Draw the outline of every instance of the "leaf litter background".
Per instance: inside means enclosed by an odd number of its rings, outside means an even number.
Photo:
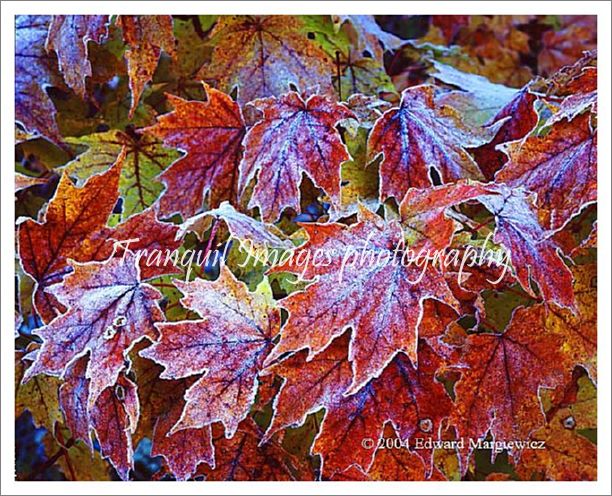
[[[16,20],[16,282],[15,330],[17,479],[376,480],[592,480],[596,478],[596,165],[597,65],[595,17],[560,16],[18,16]],[[335,283],[341,260],[305,271],[310,283],[295,284],[295,267],[246,264],[235,239],[247,239],[285,253],[295,247],[335,249],[349,246],[388,251],[402,238],[413,248],[466,250],[491,236],[488,248],[509,253],[513,271],[496,283],[500,269],[472,267],[460,282],[455,269],[429,268],[420,284],[411,285],[415,268],[389,267],[347,271],[343,285]],[[138,238],[132,249],[227,250],[225,262],[198,268],[189,278],[180,267],[148,267],[130,254],[123,265],[107,241]],[[489,440],[542,440],[547,449],[412,449],[415,438],[449,441],[460,437]],[[410,449],[365,449],[361,439],[410,439]]]

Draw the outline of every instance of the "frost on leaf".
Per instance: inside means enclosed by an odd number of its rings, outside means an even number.
[[[166,323],[158,326],[161,335],[158,342],[140,354],[165,366],[162,378],[176,379],[204,373],[185,393],[186,404],[180,417],[170,431],[171,434],[187,428],[203,427],[219,421],[224,423],[228,436],[232,436],[240,423],[247,415],[256,393],[256,379],[267,355],[272,347],[272,340],[279,331],[280,313],[271,300],[269,286],[263,282],[256,292],[250,292],[244,283],[237,280],[227,267],[223,266],[219,278],[212,282],[199,279],[186,283],[174,282],[184,296],[182,303],[188,308],[195,311],[201,316],[200,320]]]
[[[482,172],[465,148],[475,148],[489,142],[494,135],[494,129],[469,127],[465,125],[457,111],[450,107],[437,104],[434,98],[434,88],[430,86],[419,86],[404,90],[399,108],[393,108],[384,113],[377,121],[368,139],[368,152],[371,159],[382,152],[383,157],[380,167],[380,196],[383,200],[389,197],[402,198],[409,187],[427,187],[433,185],[429,169],[434,167],[445,183],[464,179],[482,179]]]
[[[323,459],[323,473],[328,477],[355,464],[367,472],[372,464],[378,440],[383,435],[385,423],[390,422],[401,439],[406,440],[416,437],[432,437],[437,440],[442,420],[450,414],[452,402],[446,393],[442,384],[435,379],[435,375],[441,365],[440,358],[424,343],[419,351],[418,369],[411,365],[405,356],[399,355],[388,365],[380,376],[369,383],[356,393],[348,396],[338,395],[325,404],[326,413],[320,433],[313,447],[313,452],[321,455]],[[425,465],[429,466],[431,462],[426,449],[419,453],[425,459]],[[361,443],[365,437],[373,440],[371,447]]]
[[[175,41],[173,31],[173,16],[165,15],[133,16],[118,16],[116,23],[123,30],[123,38],[128,47],[125,56],[127,62],[130,81],[130,87],[132,94],[129,115],[132,116],[140,100],[144,87],[152,78],[162,51],[173,57],[175,53]]]
[[[145,337],[154,339],[158,333],[153,324],[165,320],[157,301],[161,296],[157,290],[147,284],[141,282],[139,269],[132,254],[124,258],[114,258],[104,262],[92,262],[83,264],[69,262],[73,272],[69,274],[61,285],[55,285],[47,290],[69,310],[35,332],[44,340],[35,361],[25,374],[25,381],[40,373],[59,376],[63,374],[72,360],[86,353],[90,352],[87,375],[90,380],[90,393],[88,401],[91,405],[105,389],[115,384],[125,364],[127,354],[134,343]]]
[[[574,295],[572,287],[572,274],[564,262],[558,247],[538,221],[536,213],[524,191],[501,188],[501,195],[482,196],[478,199],[495,216],[496,226],[494,241],[503,245],[508,250],[518,280],[525,291],[533,295],[530,281],[533,280],[542,293],[543,298],[547,301],[552,301],[564,307],[574,307]]]
[[[45,42],[52,16],[19,15],[15,17],[16,42],[15,49],[15,119],[25,127],[28,132],[41,135],[57,143],[61,143],[63,139],[61,135],[55,120],[56,110],[47,92],[48,87],[60,84],[61,77],[58,71],[56,59],[47,53],[45,49]]]
[[[287,206],[299,212],[299,185],[304,172],[335,202],[339,202],[340,186],[340,164],[350,157],[335,127],[340,121],[354,117],[353,113],[344,106],[317,95],[304,100],[298,93],[290,92],[278,98],[261,99],[253,103],[263,114],[263,118],[250,129],[245,138],[245,153],[240,166],[240,188],[242,192],[254,176],[258,177],[248,208],[259,206],[264,221],[275,221]]]
[[[261,444],[262,430],[248,417],[239,426],[234,436],[230,438],[225,437],[222,428],[213,428],[213,439],[216,455],[216,459],[214,469],[202,464],[200,471],[206,479],[212,481],[279,481],[312,480],[312,470],[306,463],[283,448],[277,440],[272,440]]]
[[[323,93],[332,93],[331,78],[334,68],[333,62],[326,52],[308,38],[306,28],[300,18],[293,16],[221,16],[210,36],[215,43],[210,64],[205,64],[198,73],[197,78],[216,81],[219,88],[228,93],[238,86],[238,99],[241,104],[263,97],[278,96],[288,91],[290,83],[302,90],[317,87]]]
[[[163,147],[161,143],[154,137],[149,135],[138,135],[132,132],[128,133],[116,130],[92,134],[75,138],[67,138],[66,142],[71,145],[86,146],[86,150],[64,166],[64,170],[77,179],[77,183],[80,187],[92,175],[102,173],[109,169],[125,148],[125,156],[119,181],[119,192],[122,197],[122,215],[125,219],[153,205],[163,189],[157,178],[178,156],[176,152]]]
[[[312,265],[306,268],[302,277],[316,280],[304,290],[290,295],[280,303],[289,313],[289,319],[272,354],[275,358],[286,352],[309,348],[311,357],[320,352],[336,337],[349,327],[353,328],[349,358],[355,373],[351,387],[354,392],[370,379],[379,375],[391,359],[399,352],[407,354],[416,364],[417,326],[422,317],[424,299],[435,298],[453,307],[457,303],[441,273],[429,264],[419,280],[423,268],[413,263],[404,265],[392,262],[397,247],[401,248],[402,233],[398,222],[386,222],[375,214],[362,208],[359,222],[349,227],[336,223],[303,225],[310,239],[301,249],[321,250],[330,256],[330,263],[316,267]],[[273,268],[274,273],[292,269],[283,265]],[[364,250],[372,263],[360,262]]]
[[[124,376],[120,376],[116,384],[105,389],[101,394],[91,410],[91,423],[99,443],[102,456],[110,460],[121,479],[125,480],[129,479],[129,473],[133,466],[133,450],[131,435],[135,430],[139,415],[139,405],[135,384]]]
[[[75,188],[66,174],[62,175],[56,193],[48,205],[41,223],[29,218],[19,226],[19,252],[24,270],[33,277],[37,284],[34,300],[37,310],[45,320],[51,320],[55,315],[55,303],[52,296],[45,292],[45,288],[61,280],[67,266],[68,259],[84,262],[93,259],[100,243],[93,242],[91,237],[104,228],[117,200],[117,187],[121,164],[118,163],[104,174],[92,177],[82,188]]]
[[[65,172],[62,176],[55,194],[49,203],[41,221],[27,220],[18,226],[19,251],[23,268],[36,282],[34,301],[37,312],[45,322],[49,322],[59,313],[63,312],[64,308],[51,291],[46,290],[52,285],[58,283],[70,272],[69,259],[79,262],[104,261],[114,254],[123,258],[125,244],[115,246],[115,241],[129,241],[128,246],[130,250],[174,249],[181,244],[175,238],[178,227],[158,221],[154,210],[147,209],[113,228],[106,226],[118,198],[118,184],[125,153],[121,151],[114,166],[102,174],[93,176],[80,188],[74,186]],[[148,257],[140,257],[141,276],[146,279],[159,275],[174,272],[174,266],[162,264],[148,264]]]
[[[587,204],[595,201],[597,197],[597,139],[596,130],[592,128],[590,112],[586,112],[570,121],[566,120],[554,123],[549,133],[544,137],[530,137],[523,141],[511,143],[507,146],[508,162],[500,172],[496,174],[495,180],[513,187],[523,187],[537,194],[536,204],[544,225],[554,230],[562,227]]]
[[[245,131],[245,126],[240,108],[228,95],[205,85],[208,98],[206,102],[190,101],[171,95],[166,95],[174,110],[157,118],[157,123],[141,132],[155,136],[163,141],[166,146],[179,149],[185,154],[160,175],[160,180],[165,184],[165,189],[160,199],[160,208],[162,213],[169,216],[177,212],[182,214],[185,219],[201,211],[206,194],[211,207],[217,206],[224,200],[237,200],[238,166],[242,152],[241,144]]]
[[[467,338],[458,363],[461,376],[455,387],[456,407],[451,421],[458,427],[459,435],[477,439],[485,436],[489,430],[495,439],[502,441],[526,439],[533,430],[543,425],[544,419],[539,393],[541,387],[552,388],[559,386],[572,373],[568,363],[568,351],[564,344],[570,331],[564,329],[560,333],[534,332],[538,328],[537,315],[532,308],[521,308],[516,310],[506,330],[502,334],[491,333],[471,334]],[[472,450],[467,446],[461,456],[467,457]],[[513,454],[520,457],[520,450],[514,450]],[[464,462],[463,471],[468,470]]]
[[[108,35],[108,29],[109,15],[59,15],[52,18],[46,43],[46,49],[55,51],[58,57],[59,67],[63,74],[66,84],[71,88],[82,98],[86,98],[86,83],[85,78],[92,76],[92,69],[88,57],[88,42],[92,41],[98,43],[102,42]]]

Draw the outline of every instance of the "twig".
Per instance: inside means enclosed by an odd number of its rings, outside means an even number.
[[[36,480],[36,477],[55,464],[60,457],[64,455],[67,451],[74,443],[74,438],[70,438],[66,443],[65,446],[60,447],[60,449],[44,463],[40,465],[29,474],[25,479],[25,480],[29,481]]]

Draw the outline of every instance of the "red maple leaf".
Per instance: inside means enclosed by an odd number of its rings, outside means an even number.
[[[478,199],[495,216],[496,226],[494,241],[503,245],[508,250],[518,280],[527,293],[534,295],[529,280],[534,281],[542,293],[544,299],[566,307],[574,307],[574,295],[572,287],[572,274],[561,257],[559,248],[539,223],[535,212],[524,191],[501,187],[498,195],[483,195]]]
[[[131,435],[135,431],[139,416],[139,406],[136,385],[124,376],[120,376],[116,384],[105,389],[92,407],[90,415],[90,422],[100,445],[101,454],[111,462],[121,479],[125,480],[129,479],[129,473],[133,466],[133,449]]]
[[[385,199],[392,196],[399,200],[403,197],[409,187],[431,187],[430,167],[434,167],[438,172],[445,183],[465,179],[481,179],[482,174],[476,163],[465,148],[475,148],[489,142],[496,132],[494,128],[472,128],[465,125],[456,111],[450,107],[438,105],[435,101],[433,86],[418,86],[404,90],[399,108],[393,108],[384,113],[376,122],[368,138],[368,153],[370,160],[382,153],[383,159],[380,165],[380,199]]]
[[[299,211],[299,187],[302,173],[306,173],[333,201],[339,201],[340,185],[340,164],[348,159],[349,155],[336,128],[340,121],[354,117],[353,113],[344,106],[317,95],[309,97],[305,102],[298,93],[290,92],[278,98],[268,98],[255,101],[253,105],[263,113],[263,118],[250,129],[245,138],[245,153],[240,166],[240,190],[244,189],[257,174],[257,181],[248,208],[259,206],[264,221],[275,221],[287,206]]]
[[[113,229],[106,226],[118,198],[118,184],[123,152],[115,164],[105,173],[91,177],[82,188],[74,187],[67,174],[62,175],[55,194],[49,203],[41,221],[27,220],[20,224],[18,234],[21,263],[24,269],[37,282],[34,297],[35,307],[44,322],[49,322],[64,309],[51,292],[45,291],[48,287],[61,281],[70,269],[68,259],[79,262],[102,261],[114,254],[123,258],[125,245],[131,250],[148,250],[149,255],[154,250],[175,249],[181,242],[175,238],[178,228],[172,225],[159,222],[154,211],[150,209],[133,216]],[[175,267],[164,264],[149,264],[144,256],[140,262],[142,279],[174,272]],[[114,245],[113,241],[133,240],[127,244]]]
[[[508,163],[495,176],[496,182],[505,183],[512,187],[523,187],[537,194],[536,204],[539,210],[542,221],[547,228],[556,230],[562,227],[588,204],[597,200],[597,140],[596,131],[592,126],[590,113],[586,112],[570,121],[564,120],[553,124],[549,133],[542,137],[530,137],[525,140],[508,144],[504,151],[508,154]]]
[[[166,95],[174,110],[157,118],[157,123],[142,130],[163,140],[166,146],[177,148],[186,153],[159,176],[166,187],[160,199],[160,209],[162,213],[169,216],[177,212],[187,218],[201,210],[205,196],[209,194],[210,207],[218,206],[223,200],[237,201],[238,165],[242,151],[241,143],[245,133],[245,126],[240,108],[230,97],[222,92],[204,85],[208,98],[207,102],[189,101],[173,95]]]
[[[269,369],[286,379],[274,405],[274,416],[267,435],[286,426],[303,422],[306,414],[325,408],[326,413],[321,430],[312,449],[313,453],[320,453],[323,458],[323,474],[329,478],[355,464],[367,472],[371,465],[386,422],[392,422],[395,430],[405,443],[418,434],[437,437],[442,419],[449,415],[451,402],[442,385],[435,380],[435,375],[442,362],[429,346],[423,342],[419,348],[418,369],[411,365],[405,356],[399,355],[386,367],[380,376],[367,384],[355,394],[347,395],[346,390],[351,380],[351,374],[346,347],[347,337],[338,338],[326,349],[311,359],[307,359],[306,352],[301,352],[274,366]]]
[[[568,330],[561,330],[557,333],[543,332],[538,323],[540,310],[534,313],[535,307],[517,309],[504,333],[490,333],[472,334],[466,337],[459,363],[461,376],[455,387],[456,406],[451,419],[457,427],[460,436],[475,440],[485,436],[490,429],[494,439],[502,441],[526,440],[531,432],[542,425],[545,421],[539,395],[540,387],[552,388],[561,384],[572,373],[567,348]],[[464,460],[474,448],[467,445],[462,453]],[[521,449],[513,449],[511,453],[518,455]],[[463,471],[468,469],[464,462]]]
[[[311,264],[304,269],[303,278],[315,280],[305,290],[291,294],[280,303],[289,311],[289,318],[278,342],[270,357],[270,361],[286,352],[309,348],[311,357],[322,351],[337,336],[350,326],[353,330],[349,357],[355,373],[350,390],[356,391],[373,377],[377,376],[398,352],[406,353],[416,364],[417,328],[422,316],[424,299],[435,298],[451,306],[458,305],[442,274],[430,264],[424,268],[414,262],[401,264],[402,231],[399,224],[393,221],[387,222],[362,207],[359,222],[349,227],[337,223],[304,225],[310,240],[299,249],[325,252],[329,258],[329,263],[317,265]],[[272,272],[297,270],[289,264],[273,267]]]
[[[234,436],[230,438],[225,437],[223,429],[218,426],[213,426],[213,439],[216,455],[215,467],[209,467],[202,465],[198,472],[204,475],[210,481],[282,481],[303,480],[313,480],[312,470],[306,462],[284,449],[278,440],[274,439],[262,444],[262,429],[250,418],[246,418],[239,426]]]
[[[89,404],[91,405],[106,388],[114,385],[125,366],[126,357],[134,343],[145,337],[155,338],[157,332],[153,324],[166,319],[157,302],[162,295],[150,285],[141,282],[139,270],[132,253],[124,258],[113,258],[105,262],[68,263],[73,270],[62,283],[47,289],[68,311],[35,332],[44,340],[35,361],[25,374],[24,381],[39,373],[61,376],[72,360],[86,353],[90,354],[86,375],[90,380]]]
[[[162,378],[176,379],[204,373],[185,393],[186,404],[181,416],[171,430],[171,434],[186,428],[202,427],[218,421],[222,421],[229,436],[234,434],[239,424],[246,416],[255,397],[257,376],[272,345],[272,340],[278,332],[280,321],[280,314],[263,290],[252,294],[243,282],[237,280],[227,267],[223,266],[219,278],[212,282],[199,279],[186,283],[174,282],[184,296],[182,303],[188,308],[197,312],[202,318],[198,320],[163,324],[158,327],[161,334],[159,341],[140,354],[165,366]]]

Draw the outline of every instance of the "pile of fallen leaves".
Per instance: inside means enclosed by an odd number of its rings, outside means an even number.
[[[16,416],[28,409],[36,426],[45,428],[46,461],[17,476],[37,479],[53,464],[71,480],[135,477],[135,449],[161,461],[153,479],[259,480],[596,479],[596,323],[597,77],[594,17],[487,16],[18,16],[16,20],[16,220],[18,292],[16,302]],[[412,249],[462,252],[481,246],[508,257],[512,269],[503,275],[499,266],[471,265],[459,276],[456,265],[344,267],[343,252],[365,248],[388,256],[399,241]],[[286,255],[301,250],[326,252],[329,264],[301,266],[251,261],[240,248],[243,241]],[[190,271],[180,264],[150,265],[136,254],[153,250],[225,254]],[[524,448],[514,441],[530,442],[544,449]],[[117,250],[114,242],[129,242],[129,250]]]

